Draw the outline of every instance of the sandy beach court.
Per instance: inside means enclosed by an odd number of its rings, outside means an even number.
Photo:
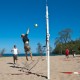
[[[33,57],[34,60],[32,62],[29,57],[29,61],[27,63],[25,57],[18,57],[18,64],[14,65],[16,66],[14,68],[13,62],[13,58],[11,57],[0,57],[0,80],[46,80],[47,76],[47,68],[46,57],[42,57],[44,58],[42,60],[39,56],[37,57]],[[51,56],[50,59],[51,65],[50,63],[51,67],[51,80],[80,80],[80,75],[76,73],[77,71],[80,72],[80,57],[77,57],[73,58],[71,54],[70,57],[68,60],[64,58],[66,57],[64,56]],[[75,72],[75,74],[72,73],[71,75],[70,72]],[[69,73],[64,73],[67,72]]]

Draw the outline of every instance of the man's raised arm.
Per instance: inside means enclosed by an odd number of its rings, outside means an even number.
[[[30,32],[29,27],[26,33],[27,34],[29,34],[29,30]]]

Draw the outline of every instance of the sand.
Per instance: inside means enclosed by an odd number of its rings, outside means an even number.
[[[25,59],[25,57],[18,57],[18,62],[14,67],[13,62],[13,58],[11,57],[0,57],[0,80],[46,80],[47,76],[47,68],[46,57],[40,58],[42,57],[36,56],[38,57],[33,57],[33,60],[35,61],[31,61],[29,56],[29,60],[28,63]],[[78,74],[66,74],[63,72],[76,72],[78,71],[79,73],[80,69],[80,57],[76,56],[78,57],[73,58],[73,57],[71,54],[70,57],[68,60],[64,57],[66,56],[51,56],[50,59],[51,65],[50,63],[51,68],[50,72],[51,71],[50,75],[51,73],[51,80],[80,80],[80,75]]]

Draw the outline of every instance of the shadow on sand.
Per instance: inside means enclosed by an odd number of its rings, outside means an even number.
[[[34,73],[34,72],[28,71],[29,69],[26,68],[26,67],[19,67],[19,66],[14,66],[14,65],[10,66],[11,67],[13,68],[21,69],[17,71],[24,72],[24,73],[11,73],[11,75],[23,75],[24,74],[24,75],[29,75],[32,74],[38,76],[38,77],[43,77],[47,79],[47,76],[45,76],[39,73]],[[13,63],[7,63],[7,64],[13,64]],[[24,69],[26,70],[24,71]],[[27,71],[26,71],[27,70]]]

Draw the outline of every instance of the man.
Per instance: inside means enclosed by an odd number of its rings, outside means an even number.
[[[32,54],[30,50],[29,41],[28,37],[29,31],[29,29],[28,29],[26,34],[22,34],[21,36],[24,44],[24,48],[26,56],[26,60],[28,61],[28,51],[30,53],[31,61],[32,59]]]
[[[14,45],[14,48],[10,51],[13,52],[13,60],[14,64],[17,63],[17,59],[18,61],[17,56],[19,52],[17,48],[16,49],[16,45]]]
[[[68,47],[65,51],[66,58],[69,58],[69,50]]]
[[[72,54],[74,58],[76,55],[76,51],[74,50],[72,50]]]

